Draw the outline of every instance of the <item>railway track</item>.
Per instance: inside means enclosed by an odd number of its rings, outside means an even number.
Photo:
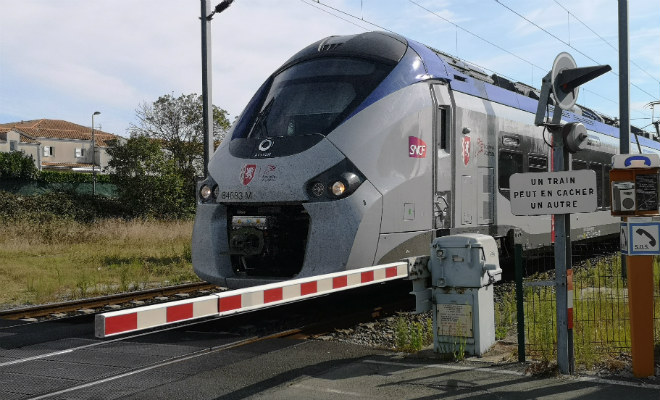
[[[54,318],[66,316],[71,314],[92,313],[104,309],[119,309],[132,307],[148,303],[150,304],[172,300],[171,297],[177,295],[181,298],[207,294],[211,291],[220,291],[218,286],[204,282],[196,282],[185,284],[111,295],[42,305],[32,306],[0,311],[0,318],[11,320],[38,318]]]

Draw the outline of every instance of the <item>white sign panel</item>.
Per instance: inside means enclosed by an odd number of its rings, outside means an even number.
[[[637,154],[633,155],[629,154],[617,154],[612,157],[612,167],[615,169],[649,168],[655,168],[660,167],[660,155],[656,154]]]
[[[628,255],[632,256],[637,255],[660,255],[660,222],[628,222],[628,242],[629,246],[628,251]]]
[[[575,171],[540,173],[518,173],[510,176],[510,198],[511,212],[515,215],[539,215],[562,214],[592,212],[597,209],[597,192],[596,173],[592,170],[579,170]]]

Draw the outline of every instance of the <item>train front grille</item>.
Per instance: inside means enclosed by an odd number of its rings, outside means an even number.
[[[228,208],[229,249],[233,270],[239,276],[280,277],[289,278],[299,273],[303,264],[310,222],[309,216],[301,205],[287,205],[283,206],[232,206]]]

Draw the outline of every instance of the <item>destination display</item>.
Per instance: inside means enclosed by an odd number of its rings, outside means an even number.
[[[597,192],[596,173],[592,170],[578,170],[574,171],[539,173],[521,173],[513,174],[510,178],[510,202],[512,214],[529,216],[536,215],[564,214],[594,212],[597,207]]]

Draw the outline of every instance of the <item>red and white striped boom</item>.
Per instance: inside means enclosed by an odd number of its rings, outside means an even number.
[[[95,320],[95,335],[99,338],[103,338],[200,318],[230,315],[303,300],[345,290],[407,277],[408,273],[408,262],[400,262],[286,281],[224,292],[201,297],[98,314]]]

